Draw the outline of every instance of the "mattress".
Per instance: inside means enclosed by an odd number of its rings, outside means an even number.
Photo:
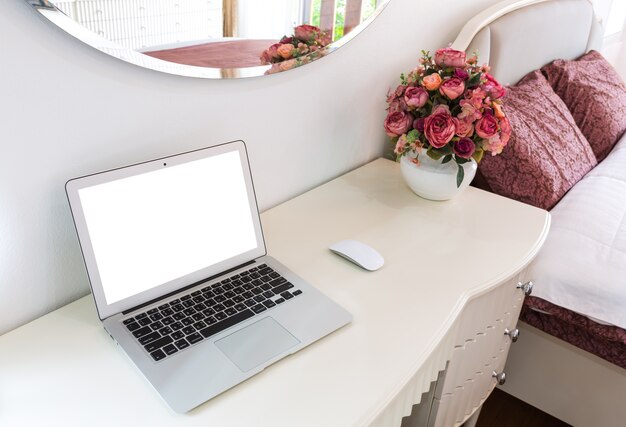
[[[626,138],[623,137],[607,158],[575,185],[551,211],[552,217],[551,230],[541,251],[529,267],[528,276],[536,283],[532,295],[552,304],[614,326],[626,330]]]
[[[568,310],[536,297],[531,296],[526,298],[520,316],[521,320],[547,333],[606,360],[611,363],[626,369],[626,330],[615,326],[600,324],[583,315]]]

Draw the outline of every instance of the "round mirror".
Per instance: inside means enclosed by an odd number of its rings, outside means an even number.
[[[26,0],[41,14],[68,33],[103,52],[136,65],[168,73],[186,76],[210,78],[233,78],[259,76],[285,71],[304,65],[325,56],[351,39],[375,17],[389,0]]]

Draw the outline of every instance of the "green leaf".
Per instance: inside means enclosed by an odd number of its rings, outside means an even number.
[[[467,88],[471,88],[476,86],[480,84],[481,74],[482,73],[477,73],[472,76],[467,80],[466,85]]]
[[[448,155],[453,153],[452,147],[448,144],[443,147],[439,149],[436,150],[443,155]]]
[[[413,142],[419,139],[419,135],[420,135],[419,131],[415,129],[413,129],[407,133],[407,139],[409,142]]]
[[[461,165],[466,163],[470,161],[471,160],[467,159],[456,156],[456,160],[457,164]]]
[[[481,149],[476,149],[472,155],[472,156],[477,163],[478,163],[482,160],[484,153],[485,152]]]
[[[429,157],[435,160],[438,160],[444,155],[434,150],[432,147],[428,149],[426,153]]]
[[[447,155],[443,158],[442,163],[443,164],[445,164],[452,160],[452,155],[448,154],[450,155]]]
[[[459,188],[464,178],[464,170],[463,168],[459,163],[458,168],[457,177],[456,181],[457,185],[457,188]]]

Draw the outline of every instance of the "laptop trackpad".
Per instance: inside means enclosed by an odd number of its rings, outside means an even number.
[[[296,338],[271,317],[267,317],[215,342],[216,346],[233,362],[244,372],[248,371],[271,359],[281,353],[298,344],[300,341]]]

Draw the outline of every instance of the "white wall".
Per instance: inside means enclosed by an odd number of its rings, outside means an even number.
[[[0,10],[0,334],[88,293],[88,285],[63,188],[67,178],[239,138],[247,142],[259,201],[263,210],[295,196],[381,155],[387,143],[382,129],[386,89],[397,84],[399,73],[415,66],[420,49],[434,49],[452,41],[465,20],[495,0],[454,1],[393,0],[368,29],[338,51],[311,65],[286,73],[263,78],[223,81],[183,78],[145,70],[109,57],[71,38],[38,16],[24,1],[3,1]]]

